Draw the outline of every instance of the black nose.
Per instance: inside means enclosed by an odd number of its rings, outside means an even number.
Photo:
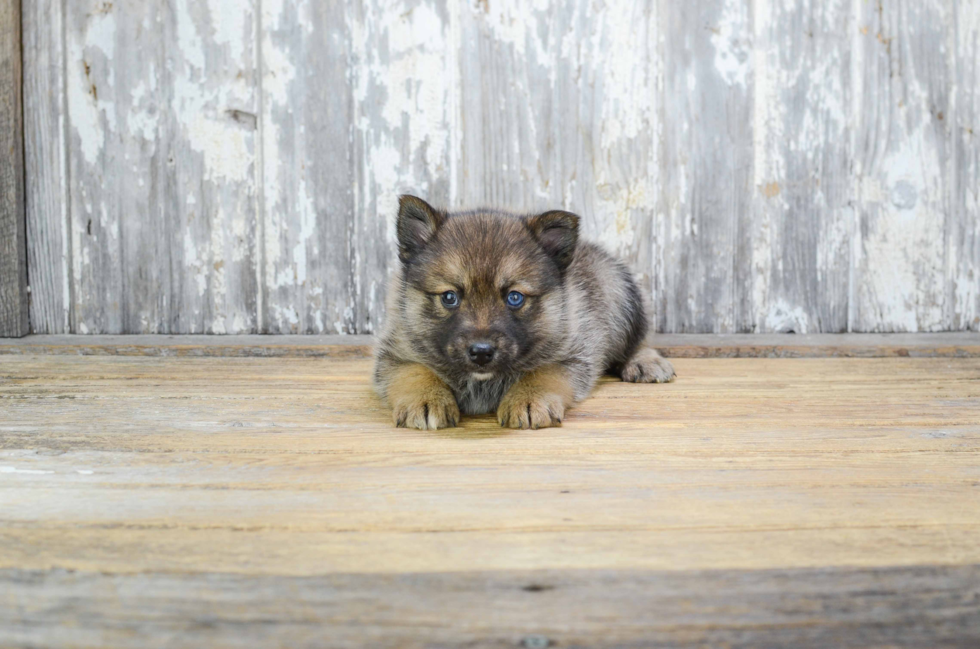
[[[470,360],[478,365],[483,366],[489,364],[493,359],[495,353],[495,349],[491,344],[483,342],[473,344],[469,347],[468,352]]]

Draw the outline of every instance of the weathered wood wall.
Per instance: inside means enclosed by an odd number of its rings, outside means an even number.
[[[496,205],[524,211],[559,206],[582,213],[586,232],[629,260],[649,292],[658,330],[676,332],[909,331],[980,328],[980,0],[575,0],[560,3],[508,0],[171,0],[24,0],[27,169],[32,328],[38,332],[304,333],[373,332],[384,315],[384,281],[394,259],[392,221],[398,192],[412,191],[446,206]]]
[[[26,228],[25,218],[23,130],[22,95],[22,76],[20,0],[0,0],[0,337],[19,337],[28,334],[28,306]]]

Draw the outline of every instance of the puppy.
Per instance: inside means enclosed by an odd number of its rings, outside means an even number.
[[[675,375],[672,365],[644,342],[649,327],[640,292],[627,268],[596,245],[578,240],[578,216],[564,211],[550,211],[529,217],[489,210],[449,213],[436,209],[415,196],[401,196],[397,221],[400,267],[389,290],[388,321],[377,349],[373,384],[392,409],[396,426],[423,429],[455,427],[463,414],[495,413],[502,427],[539,428],[560,425],[568,408],[589,395],[601,374],[608,371],[619,375],[625,382],[669,382]]]

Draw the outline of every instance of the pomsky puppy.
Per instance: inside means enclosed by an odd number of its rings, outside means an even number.
[[[579,217],[563,210],[523,216],[487,209],[449,213],[436,209],[415,196],[401,196],[396,230],[401,264],[389,289],[387,324],[377,347],[374,386],[391,408],[396,426],[423,429],[455,427],[463,414],[495,413],[501,426],[515,428],[538,428],[560,425],[568,408],[588,396],[603,372],[615,373],[625,381],[654,383],[671,381],[675,375],[671,364],[644,342],[649,327],[641,295],[627,267],[596,245],[578,240]]]

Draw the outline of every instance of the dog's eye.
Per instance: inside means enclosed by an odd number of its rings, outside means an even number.
[[[517,291],[512,291],[508,293],[506,300],[509,306],[516,308],[520,308],[524,304],[525,300],[525,296],[521,293]]]
[[[446,291],[441,296],[441,300],[444,307],[448,308],[456,308],[459,304],[459,298],[458,294],[454,291]]]

